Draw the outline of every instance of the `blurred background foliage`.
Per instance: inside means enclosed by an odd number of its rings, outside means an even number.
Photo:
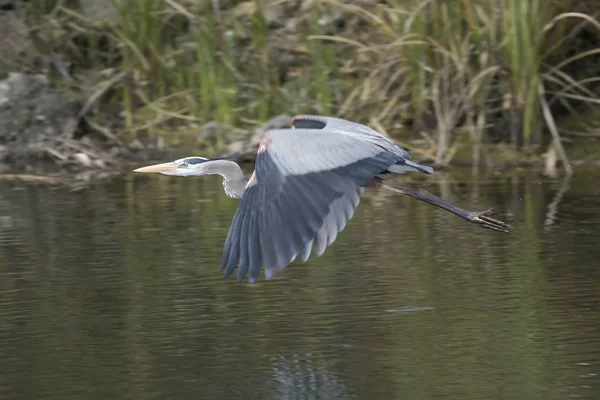
[[[467,151],[466,159],[480,160],[482,146],[498,143],[524,156],[566,157],[562,146],[576,136],[589,148],[589,139],[597,135],[595,107],[600,100],[599,26],[596,0],[254,0],[244,1],[210,0],[34,0],[23,3],[17,10],[42,61],[39,66],[89,99],[102,94],[102,100],[93,104],[100,121],[123,133],[124,141],[192,134],[210,121],[248,129],[277,114],[313,113],[335,115],[366,123],[440,166],[449,163],[456,155]]]

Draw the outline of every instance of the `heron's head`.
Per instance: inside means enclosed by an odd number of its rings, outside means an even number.
[[[196,176],[208,174],[208,165],[211,159],[200,157],[188,157],[180,159],[171,162],[156,164],[136,169],[133,172],[152,173],[160,173],[165,175],[182,176]]]

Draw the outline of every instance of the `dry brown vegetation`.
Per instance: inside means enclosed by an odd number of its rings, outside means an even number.
[[[19,14],[26,22],[41,54],[58,77],[88,98],[91,123],[108,133],[117,132],[126,143],[140,137],[161,138],[197,131],[204,123],[213,120],[230,125],[251,126],[279,113],[316,113],[337,115],[367,123],[404,143],[410,140],[414,151],[440,165],[449,163],[461,143],[471,142],[476,163],[485,144],[499,141],[539,153],[549,145],[566,161],[555,119],[570,115],[582,120],[599,103],[598,64],[600,29],[593,1],[489,0],[305,0],[239,1],[149,0],[117,0],[108,2],[42,1],[31,1]]]

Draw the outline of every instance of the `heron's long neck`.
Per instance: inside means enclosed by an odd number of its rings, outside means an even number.
[[[211,163],[210,172],[208,173],[218,174],[222,176],[224,189],[227,195],[232,198],[240,199],[246,187],[247,182],[241,169],[237,163],[227,160],[215,160]]]

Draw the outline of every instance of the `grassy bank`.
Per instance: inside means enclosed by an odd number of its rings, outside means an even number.
[[[315,113],[337,115],[364,122],[411,145],[422,156],[442,165],[449,163],[466,139],[471,145],[473,161],[478,162],[487,143],[502,142],[528,153],[545,152],[551,143],[559,157],[565,157],[558,135],[595,134],[583,128],[560,130],[560,120],[566,118],[582,120],[599,101],[600,62],[600,24],[595,17],[594,1],[490,0],[402,0],[341,2],[337,0],[275,1],[108,0],[90,11],[83,2],[34,0],[18,10],[55,75],[88,98],[97,123],[120,133],[123,140],[162,138],[196,132],[206,122],[213,120],[236,126],[253,126],[276,114]]]

